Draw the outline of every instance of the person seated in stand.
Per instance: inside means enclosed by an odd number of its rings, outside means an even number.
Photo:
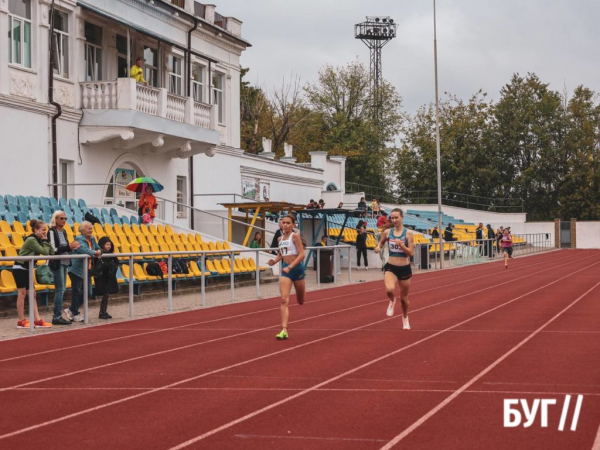
[[[453,236],[452,229],[453,231],[453,227],[451,223],[449,223],[449,224],[445,230],[444,231],[444,241],[450,242],[448,241],[454,241],[455,239]]]
[[[262,244],[261,243],[262,239],[262,235],[261,232],[256,232],[254,238],[250,244],[250,248],[262,248]]]
[[[338,207],[337,205],[337,209],[343,209],[344,202],[343,204],[343,202],[339,202]]]
[[[436,226],[435,225],[431,232],[431,236],[436,239],[440,236],[437,224]]]

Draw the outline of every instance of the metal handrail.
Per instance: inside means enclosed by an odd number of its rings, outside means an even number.
[[[128,282],[129,290],[129,317],[134,317],[134,288],[135,284],[134,267],[134,257],[155,256],[167,256],[168,310],[173,311],[172,289],[173,271],[173,256],[199,256],[201,260],[201,296],[200,307],[204,308],[206,304],[206,257],[218,254],[230,256],[230,283],[231,301],[235,302],[235,266],[233,262],[236,253],[255,253],[255,263],[256,297],[260,298],[260,254],[270,259],[274,258],[272,248],[262,248],[260,249],[240,249],[205,251],[181,251],[126,253],[117,253],[105,254],[98,257],[89,255],[75,254],[0,257],[0,262],[6,261],[15,262],[21,261],[28,262],[29,278],[28,294],[30,331],[34,332],[34,307],[35,297],[34,278],[31,274],[35,268],[34,261],[63,260],[83,259],[87,260],[91,258],[128,258],[129,274]],[[351,247],[350,245],[335,245],[333,246],[304,247],[308,250],[317,250],[317,284],[320,285],[319,273],[320,251],[325,250],[334,250],[334,283],[337,283],[337,260],[339,256],[339,251]],[[83,263],[84,277],[83,290],[84,324],[89,323],[88,293],[89,264]],[[352,282],[351,271],[351,264],[348,264],[348,281]]]
[[[175,206],[181,206],[203,214],[205,214],[219,218],[224,226],[225,221],[229,221],[251,227],[248,223],[231,218],[221,216],[217,214],[181,203],[153,194],[156,198],[165,202],[171,203]],[[113,190],[116,186],[125,187],[127,186],[119,183],[49,183],[48,187],[57,186],[113,186]],[[257,229],[274,235],[276,232],[261,227],[253,224],[252,229]],[[119,206],[128,209],[126,207],[118,205],[111,205],[114,206]],[[208,194],[211,195],[221,195],[219,194]],[[200,196],[204,194],[196,194]],[[175,214],[173,214],[174,218],[175,220]],[[223,235],[225,238],[225,231]],[[227,195],[232,195],[230,194],[224,194]],[[232,194],[236,195],[240,194]]]

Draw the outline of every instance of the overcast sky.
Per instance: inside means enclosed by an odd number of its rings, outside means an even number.
[[[570,91],[582,84],[600,93],[600,2],[595,0],[437,0],[438,62],[440,93],[447,91],[466,99],[481,87],[492,99],[498,99],[500,88],[509,81],[512,74],[534,72],[553,89],[562,91],[564,86]],[[354,39],[354,24],[364,21],[367,15],[391,16],[398,25],[397,37],[383,48],[383,76],[392,83],[403,97],[406,110],[413,113],[419,106],[434,101],[433,36],[433,0],[229,0],[215,3],[220,14],[235,17],[242,21],[242,35],[254,45],[242,54],[242,66],[250,68],[249,81],[270,89],[292,73],[299,75],[303,82],[315,82],[320,68],[326,64],[343,65],[356,59],[369,66],[369,50],[361,41]]]

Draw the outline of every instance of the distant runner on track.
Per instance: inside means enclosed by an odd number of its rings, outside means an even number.
[[[513,251],[513,239],[508,229],[504,229],[503,234],[501,240],[503,254],[504,258],[505,268],[508,268],[508,258],[512,259]]]
[[[272,266],[283,260],[283,267],[281,273],[279,285],[281,297],[281,315],[282,331],[276,335],[276,339],[283,340],[290,338],[287,331],[289,315],[288,305],[292,286],[295,288],[298,304],[303,305],[305,296],[305,268],[303,263],[304,257],[304,249],[300,234],[293,231],[296,219],[293,215],[287,215],[282,219],[281,223],[283,230],[281,237],[279,239],[279,249],[277,257],[269,261],[269,265]]]
[[[395,287],[397,281],[400,288],[400,295],[403,312],[403,330],[410,330],[410,326],[408,316],[408,312],[410,305],[408,298],[412,274],[410,263],[410,259],[414,254],[414,239],[413,232],[404,227],[403,222],[403,213],[401,209],[397,208],[391,211],[390,218],[393,228],[383,231],[380,241],[374,250],[378,254],[387,242],[389,247],[389,257],[388,262],[384,267],[384,279],[387,295],[390,301],[387,310],[387,316],[393,316],[396,301],[395,294]]]

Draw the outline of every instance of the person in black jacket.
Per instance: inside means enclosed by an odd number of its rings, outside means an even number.
[[[54,305],[52,325],[71,325],[71,321],[62,318],[64,294],[66,290],[67,274],[68,269],[71,264],[71,259],[63,259],[61,260],[53,260],[49,262],[49,266],[52,272],[55,286],[54,301]],[[56,255],[65,255],[70,254],[72,250],[79,248],[80,244],[76,241],[69,242],[67,234],[64,229],[67,218],[65,212],[59,210],[53,213],[50,223],[50,229],[48,235],[48,239]]]
[[[279,238],[280,238],[282,234],[282,230],[283,224],[282,226],[283,219],[279,219],[279,228],[276,232],[273,239],[270,247],[273,248],[278,248],[279,244]],[[278,251],[273,251],[272,253],[276,255]]]
[[[95,282],[95,294],[102,295],[102,298],[99,315],[99,319],[110,319],[113,317],[108,314],[107,309],[110,294],[118,293],[119,289],[118,283],[116,275],[118,267],[118,261],[116,257],[99,258],[95,260],[95,265],[93,269],[93,274]],[[114,246],[111,240],[107,237],[103,237],[98,241],[103,255],[114,253]]]
[[[496,237],[495,233],[490,224],[487,224],[486,229],[487,227],[487,239],[490,239],[487,243],[487,247],[488,253],[489,258],[493,258],[493,244]]]
[[[483,246],[484,242],[483,243],[484,235],[484,231],[483,224],[481,223],[480,222],[476,230],[476,234],[478,253],[481,255],[484,251],[487,256],[487,251],[485,250]]]
[[[361,264],[361,254],[364,259],[365,270],[368,270],[367,245],[366,246],[367,234],[365,226],[362,226],[358,231],[356,239],[357,263],[358,270],[360,270]]]

